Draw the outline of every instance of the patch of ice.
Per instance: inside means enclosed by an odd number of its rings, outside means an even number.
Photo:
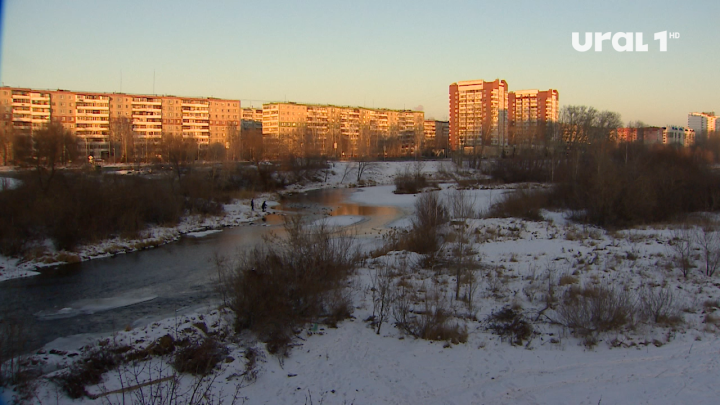
[[[310,226],[317,226],[323,224],[330,227],[343,227],[352,225],[362,221],[366,219],[366,218],[362,216],[352,215],[341,215],[339,216],[333,216],[324,218],[313,222]]]
[[[207,236],[211,234],[222,232],[222,230],[207,230],[205,231],[190,232],[185,235],[191,237],[197,238],[201,238]]]
[[[150,301],[158,297],[155,295],[150,296],[138,297],[117,297],[94,299],[80,300],[72,303],[68,306],[58,310],[41,311],[35,314],[40,320],[48,320],[63,319],[115,309],[129,306],[144,302]]]

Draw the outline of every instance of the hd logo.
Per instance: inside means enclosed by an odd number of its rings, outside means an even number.
[[[649,46],[644,41],[642,32],[618,32],[614,34],[608,32],[604,33],[598,32],[594,32],[594,48],[595,52],[603,52],[603,41],[611,41],[613,49],[618,52],[648,52]],[[585,52],[589,50],[593,47],[593,33],[589,32],[585,32],[584,43],[580,43],[580,32],[572,32],[572,45],[575,50],[581,52]],[[654,40],[659,42],[659,52],[667,52],[668,39],[678,39],[681,35],[677,32],[662,31],[654,34]]]

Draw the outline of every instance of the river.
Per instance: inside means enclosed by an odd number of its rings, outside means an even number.
[[[366,219],[352,227],[362,241],[364,237],[367,243],[378,243],[370,238],[377,238],[378,231],[401,216],[403,212],[393,207],[375,207],[359,205],[348,202],[351,189],[326,189],[293,195],[282,202],[275,214],[267,216],[267,221],[231,228],[199,238],[183,237],[178,241],[152,249],[45,269],[37,276],[0,282],[0,312],[21,321],[29,334],[26,350],[34,350],[59,337],[90,333],[107,333],[130,327],[138,327],[175,314],[219,303],[219,295],[216,291],[217,273],[215,257],[232,257],[262,241],[271,232],[282,234],[282,215],[295,212],[312,219],[327,215],[359,215]]]

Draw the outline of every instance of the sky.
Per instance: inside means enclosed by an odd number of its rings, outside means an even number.
[[[278,101],[424,110],[427,118],[448,119],[448,85],[461,80],[506,80],[510,90],[557,88],[561,105],[585,105],[620,113],[624,122],[640,120],[650,125],[686,125],[688,111],[720,111],[720,0],[588,1],[584,0],[446,1],[296,1],[167,1],[5,0],[2,18],[2,44],[0,50],[0,79],[3,85],[34,88],[232,98],[241,100],[242,106],[260,106],[265,102]],[[642,32],[649,52],[618,52],[606,41],[602,52],[579,52],[572,48],[572,32],[632,32]],[[661,52],[653,34],[660,31],[677,32],[680,37],[668,39],[667,52]]]

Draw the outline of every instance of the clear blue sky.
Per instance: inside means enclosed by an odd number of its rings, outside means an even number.
[[[244,106],[260,106],[263,101],[290,101],[395,108],[423,107],[427,117],[448,118],[448,84],[462,80],[502,78],[507,81],[511,90],[558,88],[561,105],[579,104],[620,112],[624,121],[642,120],[651,125],[686,124],[688,111],[720,111],[720,0],[588,1],[389,1],[131,1],[70,1],[6,0],[3,14],[0,77],[4,85],[91,91],[153,93],[162,94],[209,96],[241,99]],[[571,47],[571,32],[643,32],[651,51],[644,53],[616,53],[607,42],[605,51],[580,53]],[[680,32],[680,38],[668,40],[668,52],[659,52],[653,33],[661,31]]]

